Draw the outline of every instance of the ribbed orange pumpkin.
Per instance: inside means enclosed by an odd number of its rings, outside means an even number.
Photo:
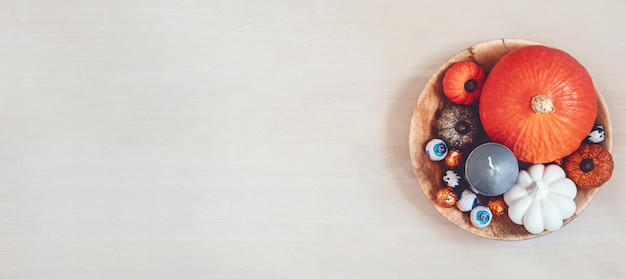
[[[443,91],[450,101],[456,104],[466,105],[470,105],[480,98],[481,89],[485,79],[485,72],[479,65],[472,61],[462,61],[454,64],[446,70],[446,72],[442,81]]]
[[[564,157],[575,151],[593,127],[597,112],[596,93],[592,79],[584,67],[574,58],[562,50],[538,45],[521,47],[505,55],[496,63],[487,78],[483,87],[479,107],[480,119],[485,131],[491,140],[507,146],[516,156],[521,161],[532,163],[547,163]]]

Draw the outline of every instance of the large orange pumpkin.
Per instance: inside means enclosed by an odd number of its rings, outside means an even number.
[[[521,161],[532,163],[547,163],[564,157],[575,151],[593,127],[597,112],[596,93],[592,79],[584,67],[574,58],[565,52],[557,49],[539,45],[521,47],[505,55],[496,63],[487,78],[483,87],[479,107],[480,119],[485,131],[491,140],[507,146],[516,156]]]

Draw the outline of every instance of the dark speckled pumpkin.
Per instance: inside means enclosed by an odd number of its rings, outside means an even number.
[[[439,117],[436,122],[437,133],[439,138],[446,142],[449,148],[460,149],[466,148],[475,142],[478,138],[480,122],[477,111],[467,106],[448,103],[443,109]]]

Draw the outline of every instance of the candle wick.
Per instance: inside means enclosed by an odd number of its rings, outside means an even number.
[[[496,168],[495,167],[493,164],[492,159],[489,155],[488,158],[488,164],[491,170],[492,168],[492,170]]]

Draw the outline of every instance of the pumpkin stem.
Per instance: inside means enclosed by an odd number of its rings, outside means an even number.
[[[595,165],[592,159],[588,158],[586,158],[582,160],[579,165],[580,170],[584,172],[582,173],[587,173],[591,171],[595,168]]]
[[[478,85],[478,82],[474,79],[468,79],[464,84],[464,90],[470,93],[476,90]]]
[[[543,95],[537,95],[533,97],[531,104],[533,110],[537,113],[548,113],[556,111],[552,102],[547,96]]]
[[[535,199],[542,199],[547,196],[548,193],[547,186],[542,180],[538,180],[533,182],[529,190],[529,195],[533,197]]]
[[[471,129],[470,125],[468,122],[461,120],[457,122],[454,127],[455,131],[461,135],[465,135],[469,133]]]

